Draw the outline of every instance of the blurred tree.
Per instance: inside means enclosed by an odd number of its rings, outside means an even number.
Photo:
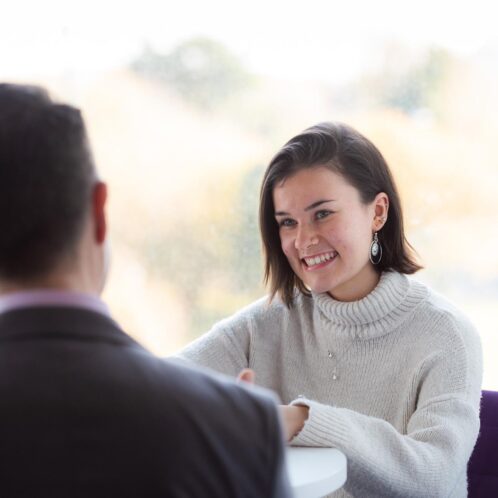
[[[259,186],[263,171],[260,166],[241,173],[235,180],[226,178],[226,189],[211,190],[208,181],[205,185],[204,212],[191,219],[179,218],[167,231],[149,232],[142,240],[141,253],[149,270],[174,286],[189,310],[189,334],[192,339],[210,328],[216,321],[226,316],[240,306],[261,295],[262,289],[261,253],[257,217]],[[224,215],[216,216],[217,210]]]
[[[172,285],[187,307],[189,320],[188,331],[192,339],[207,329],[222,316],[218,309],[206,309],[201,305],[202,296],[212,279],[217,278],[224,272],[223,259],[218,248],[223,247],[216,226],[210,226],[211,237],[202,234],[205,228],[204,220],[178,220],[167,232],[157,233],[150,232],[143,240],[142,253],[149,270]]]
[[[332,98],[335,105],[346,110],[357,109],[365,110],[375,108],[386,108],[400,110],[407,114],[416,114],[422,111],[430,111],[431,115],[440,118],[442,111],[440,107],[441,97],[445,90],[446,83],[455,61],[451,54],[444,49],[434,47],[428,50],[420,57],[414,57],[409,48],[396,42],[385,45],[383,56],[384,62],[373,71],[366,73],[355,82],[345,86],[334,94]]]
[[[242,178],[237,196],[236,217],[234,225],[227,233],[229,246],[233,248],[230,264],[231,281],[235,289],[251,294],[261,289],[262,281],[262,265],[261,244],[259,235],[258,220],[259,191],[264,168],[258,166],[246,172]]]
[[[132,63],[132,69],[141,74],[162,81],[173,88],[186,100],[206,110],[210,110],[250,85],[252,81],[252,77],[246,70],[240,60],[221,43],[208,38],[201,37],[189,40],[179,45],[168,54],[164,55],[155,52],[150,47],[146,47],[140,57]]]
[[[389,107],[399,109],[408,113],[412,113],[422,109],[430,109],[433,111],[437,111],[436,107],[437,97],[443,86],[448,69],[451,63],[451,57],[446,50],[438,48],[432,48],[427,53],[421,62],[411,67],[404,73],[400,74],[398,78],[390,78],[386,80],[386,84],[380,97],[382,102]]]

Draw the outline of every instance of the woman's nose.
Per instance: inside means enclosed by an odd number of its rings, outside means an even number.
[[[315,231],[310,227],[300,226],[297,231],[295,242],[295,247],[299,252],[304,253],[311,247],[318,244],[319,238]]]

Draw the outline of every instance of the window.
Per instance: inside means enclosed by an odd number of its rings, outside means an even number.
[[[426,269],[417,276],[457,303],[471,318],[482,335],[485,359],[484,387],[498,389],[498,368],[492,353],[498,350],[498,231],[498,155],[495,144],[498,133],[498,45],[490,2],[419,2],[416,7],[393,1],[336,3],[322,0],[310,3],[252,2],[243,6],[226,1],[172,3],[146,0],[131,5],[114,0],[106,2],[82,2],[78,5],[61,1],[14,3],[0,20],[3,44],[0,74],[3,80],[38,82],[84,109],[99,169],[110,185],[110,214],[114,259],[106,296],[117,319],[136,337],[158,354],[169,354],[224,317],[263,294],[260,247],[257,223],[258,190],[263,170],[275,151],[290,137],[310,125],[323,120],[341,120],[352,124],[379,146],[395,174],[404,204],[408,239],[418,251]]]

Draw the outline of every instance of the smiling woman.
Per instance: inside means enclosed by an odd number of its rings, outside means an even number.
[[[420,268],[404,235],[402,209],[394,182],[383,156],[371,142],[348,125],[327,123],[312,127],[290,140],[274,157],[264,174],[260,202],[260,221],[270,295],[214,326],[212,330],[182,351],[183,358],[240,378],[252,380],[277,392],[284,404],[280,408],[290,444],[301,446],[338,447],[348,458],[348,482],[337,496],[467,496],[467,464],[478,434],[482,364],[480,340],[474,328],[460,311],[417,280],[406,277]]]

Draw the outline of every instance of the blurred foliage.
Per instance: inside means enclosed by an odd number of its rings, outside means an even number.
[[[257,219],[259,183],[263,172],[262,167],[256,167],[242,174],[239,181],[231,185],[232,192],[222,202],[225,215],[220,218],[213,215],[213,203],[206,202],[202,215],[189,220],[177,219],[167,231],[156,233],[149,230],[144,238],[141,252],[144,256],[146,265],[150,271],[172,284],[183,299],[189,311],[189,334],[192,338],[209,329],[214,323],[232,311],[234,302],[246,303],[248,298],[255,298],[261,293],[261,254]],[[218,296],[219,288],[233,297],[228,304]],[[214,291],[217,295],[215,299],[206,298],[206,292]]]
[[[221,43],[208,38],[194,38],[179,45],[169,53],[164,55],[156,52],[149,47],[145,48],[140,57],[132,63],[132,69],[142,75],[161,81],[178,92],[183,99],[205,110],[212,110],[222,103],[251,85],[253,78],[246,70],[240,60]]]
[[[244,173],[237,196],[236,216],[237,220],[229,234],[227,242],[229,246],[234,248],[230,264],[232,276],[233,290],[241,290],[245,292],[251,292],[260,287],[262,279],[262,262],[261,245],[259,235],[258,213],[260,184],[264,171],[264,167],[256,167]]]
[[[405,46],[396,44],[392,46],[387,46],[383,55],[384,62],[362,76],[354,83],[345,87],[333,97],[335,102],[341,107],[347,109],[355,108],[365,110],[370,108],[395,109],[411,115],[427,112],[436,117],[441,117],[440,99],[445,89],[447,79],[453,64],[454,60],[450,53],[440,48],[431,48],[416,58]]]
[[[422,61],[410,68],[393,81],[388,81],[385,87],[380,94],[381,103],[388,107],[398,109],[408,113],[412,113],[421,109],[430,109],[436,112],[437,96],[442,90],[444,81],[450,64],[451,64],[451,58],[447,51],[440,49],[431,49],[424,57]]]

